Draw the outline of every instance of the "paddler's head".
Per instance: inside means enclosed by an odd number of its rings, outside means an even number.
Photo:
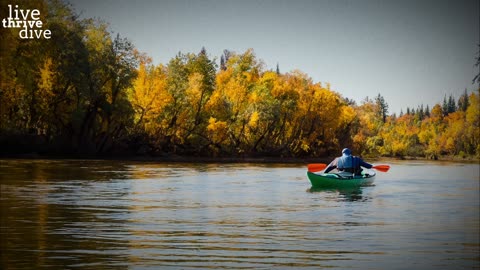
[[[345,156],[350,156],[351,154],[351,150],[349,148],[345,148],[342,150],[342,154]]]

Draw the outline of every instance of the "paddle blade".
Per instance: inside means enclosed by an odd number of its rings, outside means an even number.
[[[327,166],[327,164],[319,163],[315,164],[308,164],[308,171],[311,172],[318,172],[324,170]]]
[[[373,167],[373,168],[379,171],[383,172],[387,172],[390,168],[390,166],[388,165],[376,165],[374,166]]]

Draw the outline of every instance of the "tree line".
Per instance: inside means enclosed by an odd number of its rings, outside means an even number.
[[[241,53],[225,50],[220,57],[220,66],[203,48],[197,53],[179,53],[166,64],[154,65],[148,56],[138,51],[128,39],[110,33],[105,22],[92,19],[80,19],[70,6],[60,1],[46,1],[39,4],[45,25],[53,32],[50,40],[19,40],[13,29],[2,29],[0,59],[2,65],[0,91],[0,145],[5,153],[36,152],[50,154],[118,154],[163,156],[167,155],[232,156],[318,157],[337,155],[339,149],[349,145],[357,154],[368,155],[403,156],[408,155],[437,158],[442,155],[479,155],[479,116],[478,93],[464,94],[453,111],[439,104],[431,108],[407,109],[407,114],[388,115],[388,104],[380,94],[373,99],[366,99],[359,105],[331,89],[329,84],[315,82],[306,74],[299,71],[281,73],[278,66],[275,71],[268,70],[252,49]]]
[[[388,156],[403,157],[407,156],[437,159],[442,156],[479,157],[480,151],[480,116],[479,91],[468,94],[466,90],[456,101],[451,94],[447,100],[445,96],[443,103],[436,103],[432,109],[421,105],[416,109],[407,108],[405,115],[402,111],[398,117],[394,114],[387,117],[385,122],[381,121],[380,116],[368,112],[375,111],[374,107],[379,105],[372,102],[366,102],[359,106],[362,122],[361,127],[371,126],[367,128],[361,128],[354,138],[358,142],[357,149],[365,155],[376,156]],[[370,111],[367,107],[373,107]]]

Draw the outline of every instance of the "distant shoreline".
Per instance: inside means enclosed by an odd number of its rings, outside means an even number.
[[[59,160],[108,160],[148,162],[171,163],[236,163],[283,164],[297,164],[320,163],[329,163],[336,157],[306,157],[302,158],[286,157],[271,157],[267,156],[249,157],[214,157],[192,156],[182,156],[178,155],[160,156],[134,155],[81,155],[77,154],[73,155],[43,155],[36,153],[29,153],[25,154],[18,154],[0,155],[0,159],[16,159],[31,160],[36,159]],[[361,157],[366,161],[372,163],[379,160],[383,162],[394,161],[423,161],[442,162],[446,161],[472,163],[480,163],[480,159],[473,157],[468,157],[464,158],[453,156],[442,156],[435,160],[422,157],[413,157],[409,156],[403,157]]]
[[[243,157],[215,157],[193,156],[170,155],[166,156],[131,155],[83,155],[79,154],[69,155],[43,155],[36,153],[28,153],[24,154],[18,154],[0,155],[0,159],[23,159],[27,160],[32,159],[52,159],[66,160],[70,159],[75,160],[114,160],[155,162],[168,163],[281,163],[290,164],[313,163],[330,163],[335,157],[322,157],[314,158],[310,157],[306,158],[280,157],[270,157],[266,156],[250,157],[247,156]]]

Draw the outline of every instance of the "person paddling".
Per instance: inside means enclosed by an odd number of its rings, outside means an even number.
[[[370,169],[374,166],[364,161],[360,157],[352,156],[351,150],[345,147],[342,151],[342,156],[334,159],[327,167],[323,173],[327,173],[336,168],[338,171],[347,172],[357,175],[360,175],[362,171],[362,167]]]

